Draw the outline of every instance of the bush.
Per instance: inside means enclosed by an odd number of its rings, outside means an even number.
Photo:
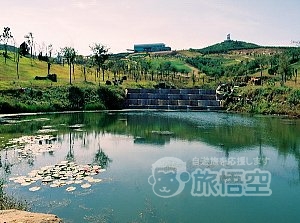
[[[273,86],[275,87],[260,87],[246,88],[241,91],[242,98],[247,100],[242,100],[238,102],[230,103],[227,106],[227,110],[260,114],[279,114],[284,115],[288,114],[292,116],[296,116],[300,117],[300,89],[293,89],[285,86],[279,87]]]
[[[71,86],[69,89],[69,93],[68,98],[70,102],[71,109],[79,109],[83,108],[85,100],[84,96],[84,92],[81,89],[81,88],[75,86]]]
[[[8,195],[4,192],[3,187],[4,183],[2,179],[0,179],[0,210],[16,209],[21,210],[28,210],[28,204],[25,202],[27,201],[21,201],[14,198]]]
[[[288,96],[288,102],[293,105],[297,105],[300,104],[300,90],[298,89],[296,89],[292,91]]]
[[[3,113],[13,113],[17,112],[15,110],[15,105],[13,104],[12,103],[10,100],[4,101],[4,97],[0,102],[0,112]]]
[[[87,103],[84,108],[86,110],[105,110],[105,105],[104,105],[100,102],[90,102],[92,103]]]
[[[111,86],[100,86],[98,90],[98,93],[99,97],[104,104],[107,110],[108,109],[114,110],[118,109],[122,109],[125,101],[125,96],[123,90],[120,90],[122,89]]]
[[[60,86],[56,87],[52,87],[40,89],[36,88],[15,89],[8,91],[0,91],[0,113],[36,112],[50,112],[55,111],[78,110],[93,110],[116,109],[122,109],[125,99],[125,93],[122,88],[113,86],[99,86],[101,87],[93,86]]]

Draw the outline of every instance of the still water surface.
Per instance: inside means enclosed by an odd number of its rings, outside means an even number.
[[[67,222],[216,222],[300,222],[300,120],[292,120],[283,118],[258,116],[254,117],[232,114],[208,112],[120,112],[112,113],[93,113],[54,114],[8,117],[1,119],[0,133],[1,177],[5,179],[8,193],[28,201],[33,211],[57,214]],[[271,176],[269,189],[273,192],[270,196],[192,196],[193,181],[190,179],[178,195],[168,198],[162,198],[154,193],[148,179],[152,173],[152,164],[163,157],[176,157],[186,163],[186,171],[190,174],[198,168],[214,171],[241,169],[245,171],[252,171],[257,168],[263,171],[269,171]],[[33,170],[39,170],[44,167],[57,164],[66,160],[80,165],[93,164],[101,165],[106,171],[93,176],[102,182],[90,183],[92,187],[84,189],[79,183],[53,188],[40,180],[28,186],[22,186],[11,179],[26,175]],[[42,146],[52,146],[52,150],[20,156],[21,145],[9,144],[12,139],[24,136],[33,137],[47,134],[51,140],[36,142]],[[36,185],[41,189],[33,192],[28,189]],[[65,190],[70,186],[75,186],[76,190],[69,192]]]

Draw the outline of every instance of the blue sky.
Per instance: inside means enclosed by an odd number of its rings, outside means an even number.
[[[1,9],[0,30],[7,26],[11,28],[12,33],[19,45],[24,39],[24,35],[32,31],[36,45],[36,50],[42,49],[44,45],[53,44],[56,51],[65,46],[74,47],[78,52],[85,55],[90,53],[89,45],[93,43],[101,43],[107,46],[112,53],[123,52],[129,48],[133,48],[133,44],[163,42],[174,49],[202,48],[224,40],[229,32],[233,40],[240,40],[265,45],[287,46],[291,45],[291,40],[300,41],[300,25],[299,20],[300,10],[300,0],[294,0],[25,0],[1,0]]]

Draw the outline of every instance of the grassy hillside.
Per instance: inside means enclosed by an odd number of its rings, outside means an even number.
[[[160,82],[163,81],[167,81],[171,78],[164,77],[162,78],[158,74],[160,69],[165,69],[161,67],[167,64],[169,68],[173,67],[178,71],[177,78],[173,81],[176,86],[181,86],[185,85],[191,87],[193,82],[186,80],[182,82],[180,79],[181,74],[186,75],[194,69],[183,60],[173,57],[156,56],[145,54],[137,54],[126,57],[117,58],[118,61],[124,60],[128,63],[138,63],[141,61],[146,61],[149,65],[147,77],[142,77],[140,74],[138,78],[133,76],[141,72],[141,68],[137,67],[138,70],[131,70],[126,72],[123,70],[119,72],[115,77],[113,68],[105,71],[105,77],[103,82],[102,76],[102,72],[98,72],[100,76],[96,77],[96,67],[86,67],[86,82],[84,81],[83,66],[75,64],[74,75],[72,75],[72,84],[90,84],[94,85],[105,84],[106,80],[113,81],[115,78],[120,79],[123,75],[127,76],[127,80],[122,83],[123,88],[128,88],[143,87],[152,88]],[[19,64],[19,76],[18,78],[14,53],[9,52],[9,58],[6,64],[4,62],[4,57],[0,56],[0,89],[5,89],[15,87],[42,86],[52,86],[69,85],[69,66],[66,64],[64,65],[52,63],[50,73],[53,74],[53,73],[57,74],[58,83],[56,83],[49,81],[34,80],[35,76],[47,76],[47,63],[36,59],[33,60],[27,57],[21,57]],[[150,69],[154,70],[154,81],[151,80]],[[114,61],[117,59],[113,58],[110,60]],[[126,65],[129,67],[133,65]],[[0,51],[1,54],[4,51]]]
[[[241,41],[226,40],[226,41],[209,46],[195,51],[197,51],[203,54],[220,53],[226,53],[232,50],[252,49],[260,48],[260,46],[252,43],[249,43]]]
[[[20,58],[19,67],[19,78],[17,74],[16,64],[13,53],[9,53],[10,58],[8,59],[6,65],[4,62],[4,57],[0,57],[0,89],[4,89],[9,87],[12,85],[24,87],[30,85],[45,85],[47,86],[52,84],[55,85],[63,85],[69,82],[69,68],[67,65],[63,66],[58,64],[52,64],[51,67],[50,73],[56,73],[58,78],[58,83],[53,83],[50,81],[38,81],[34,80],[35,76],[47,76],[47,63],[43,61],[40,61],[36,59],[32,60],[31,58],[23,57]],[[82,73],[78,66],[75,66],[75,78],[74,83],[79,83],[83,81]],[[88,81],[91,81],[92,79],[91,75],[88,75]]]
[[[12,52],[16,52],[17,48],[13,46],[9,45],[7,45],[7,50]],[[0,45],[0,50],[4,50],[5,49],[5,45],[1,44]]]

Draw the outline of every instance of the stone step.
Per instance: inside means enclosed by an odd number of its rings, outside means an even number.
[[[215,94],[215,90],[199,89],[127,89],[127,93],[146,93],[163,94]]]
[[[215,100],[216,98],[215,94],[209,95],[211,94],[164,94],[146,93],[128,93],[127,96],[128,99],[154,99],[173,100]]]
[[[131,109],[158,109],[181,110],[217,110],[221,109],[220,102],[216,100],[216,94],[215,90],[195,89],[127,89],[127,98],[125,107]]]
[[[220,102],[215,100],[170,100],[152,99],[129,99],[128,98],[127,103],[128,106],[133,105],[139,105],[137,106],[146,105],[177,105],[182,106],[180,105],[187,106],[185,105],[194,106],[220,106]]]
[[[222,110],[222,107],[218,106],[184,106],[160,105],[131,105],[126,108],[128,109],[145,109],[162,110],[215,110]]]

